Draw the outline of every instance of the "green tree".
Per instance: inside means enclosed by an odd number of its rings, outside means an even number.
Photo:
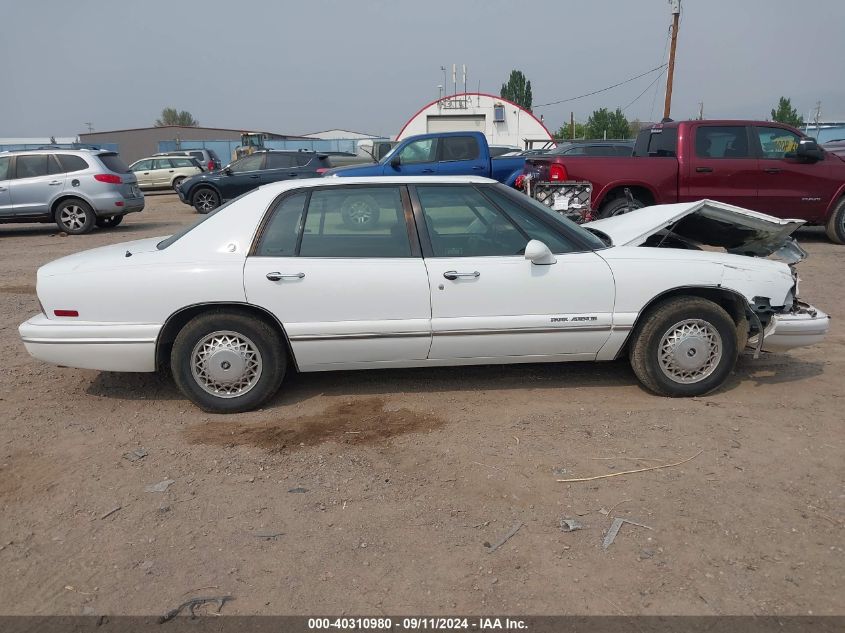
[[[169,107],[165,107],[161,113],[161,117],[155,121],[155,127],[174,126],[195,127],[199,126],[199,122],[195,119],[191,113],[185,110],[179,111],[175,108]]]
[[[576,121],[574,125],[575,129],[575,133],[573,137],[570,123],[567,123],[560,127],[553,135],[555,139],[565,140],[574,138],[579,139],[585,138],[586,130],[585,125]]]
[[[771,114],[772,120],[799,128],[805,124],[803,119],[792,106],[790,98],[780,96],[777,109],[772,109]]]
[[[507,83],[503,84],[500,92],[500,96],[519,105],[525,109],[531,112],[533,101],[531,83],[520,70],[512,70]]]
[[[588,119],[586,125],[586,133],[588,138],[600,139],[604,138],[611,139],[622,139],[629,138],[629,123],[619,107],[613,113],[606,108],[602,108],[593,112]]]
[[[645,125],[638,119],[634,119],[629,122],[628,138],[636,138],[640,131]]]

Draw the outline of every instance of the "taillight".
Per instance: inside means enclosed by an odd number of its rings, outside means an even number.
[[[317,168],[316,171],[316,173],[321,175],[325,173],[330,168]]]
[[[515,180],[514,184],[514,188],[518,190],[522,190],[524,188],[525,180],[525,175],[519,175]]]
[[[57,309],[53,311],[56,317],[78,317],[79,315],[78,311],[76,310]]]
[[[208,171],[212,171],[214,167],[214,162],[210,160],[209,160],[207,164],[207,167]]]
[[[568,174],[564,166],[560,164],[554,163],[549,166],[549,181],[564,181],[568,180]]]
[[[111,174],[98,174],[94,175],[96,181],[112,184],[121,184],[122,180],[120,176],[115,175]]]

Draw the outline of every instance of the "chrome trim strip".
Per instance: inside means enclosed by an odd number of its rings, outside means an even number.
[[[537,333],[589,332],[610,331],[612,326],[578,326],[556,327],[540,328],[542,327],[528,328],[486,329],[448,330],[434,331],[432,335],[451,336],[478,335],[487,335],[491,334],[495,335],[508,334]]]
[[[289,337],[291,341],[341,340],[374,339],[411,338],[422,337],[427,337],[431,336],[431,332],[408,332],[404,333],[364,333],[342,334],[304,335],[294,335]]]
[[[24,343],[41,344],[155,344],[156,338],[146,339],[129,339],[107,338],[48,338],[22,337],[21,339]]]

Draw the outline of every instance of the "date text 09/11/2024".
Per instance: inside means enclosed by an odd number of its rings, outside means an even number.
[[[346,617],[342,618],[308,618],[308,630],[350,629],[389,630],[393,629],[414,631],[435,630],[473,630],[477,631],[498,630],[521,630],[527,628],[527,623],[520,619],[489,617],[474,618],[412,617],[407,617],[395,621],[391,618],[379,617],[375,618],[357,617]]]

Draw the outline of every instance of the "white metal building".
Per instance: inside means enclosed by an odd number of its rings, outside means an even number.
[[[397,136],[398,141],[410,136],[432,132],[477,131],[484,133],[489,144],[525,148],[528,141],[541,142],[552,141],[553,137],[541,120],[519,105],[497,96],[483,93],[460,93],[445,96],[422,107],[405,125]]]
[[[305,134],[306,137],[326,140],[345,139],[380,139],[385,137],[364,133],[341,129],[332,129],[323,131]]]

